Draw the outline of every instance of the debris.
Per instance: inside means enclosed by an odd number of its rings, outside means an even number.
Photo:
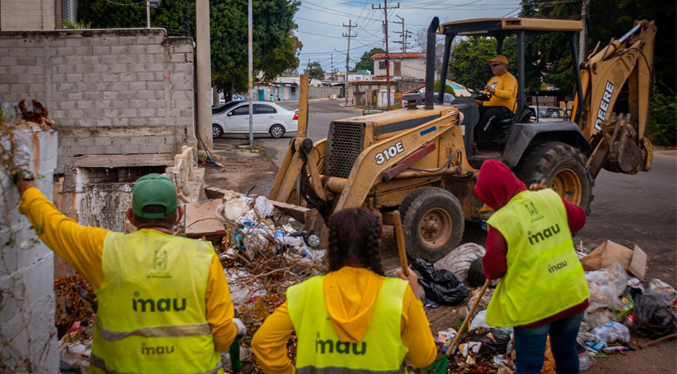
[[[580,354],[579,355],[579,370],[582,371],[588,370],[592,365],[594,362],[594,354],[590,352],[584,352]]]
[[[222,236],[226,234],[223,222],[214,214],[221,203],[221,199],[216,199],[194,204],[185,204],[185,234],[190,237],[196,237],[220,235]]]
[[[437,270],[430,264],[417,257],[413,264],[413,268],[418,274],[419,282],[424,290],[427,298],[435,302],[445,305],[457,305],[463,301],[468,295],[468,290],[457,276],[447,270]]]
[[[623,268],[643,282],[646,271],[647,256],[643,250],[636,245],[634,246],[634,250],[608,240],[607,240],[586,256],[581,259],[581,263],[585,271],[593,271],[608,267],[616,263],[620,263]]]
[[[639,295],[634,299],[635,304],[633,329],[633,333],[642,336],[653,338],[661,337],[675,332],[675,327],[676,321],[674,316],[666,304],[662,300],[659,295],[650,293],[643,295]]]
[[[585,275],[590,293],[591,307],[591,311],[601,307],[605,307],[614,310],[621,310],[623,305],[618,298],[624,291],[627,285],[628,277],[625,271],[618,262],[608,267],[595,271],[587,272]]]
[[[583,333],[578,335],[586,342],[601,342],[612,343],[617,342],[628,343],[630,340],[630,333],[627,327],[620,323],[611,321],[604,325],[595,327],[588,333]]]
[[[674,304],[677,298],[677,293],[674,288],[659,279],[652,279],[649,283],[648,289],[649,288],[648,292],[659,297],[668,307]]]
[[[485,250],[481,245],[474,243],[467,243],[459,246],[441,259],[434,263],[434,267],[439,270],[447,270],[455,274],[464,284],[469,285],[468,280],[468,273],[471,265],[475,260],[484,256]],[[480,284],[474,286],[479,287],[484,283],[484,279]]]
[[[673,332],[673,334],[648,342],[641,346],[642,349],[646,349],[645,348],[658,343],[664,341],[672,339],[677,338],[677,334],[674,334]]]

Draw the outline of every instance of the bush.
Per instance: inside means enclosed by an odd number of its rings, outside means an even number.
[[[654,86],[650,103],[649,126],[649,134],[656,143],[664,145],[675,145],[677,142],[677,106],[675,93],[671,91],[667,96],[662,93]]]
[[[446,93],[450,93],[455,99],[457,96],[452,87],[448,85],[445,86],[445,91]],[[434,92],[439,92],[440,80],[436,80],[434,86]]]

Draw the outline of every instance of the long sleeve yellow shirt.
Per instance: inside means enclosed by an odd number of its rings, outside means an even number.
[[[19,212],[27,216],[37,231],[40,238],[46,245],[83,275],[95,292],[100,288],[103,282],[102,259],[104,241],[109,231],[101,228],[81,226],[73,220],[61,214],[51,202],[36,188],[29,188],[23,194]],[[233,304],[223,269],[217,256],[213,256],[210,268],[206,293],[206,319],[210,326],[216,349],[220,351],[227,351],[237,334],[237,328],[232,320],[234,316]]]
[[[363,311],[371,306],[383,282],[383,278],[367,269],[344,267],[337,271],[331,272],[324,279],[324,286],[328,311],[334,325],[339,324],[344,330],[336,330],[342,340],[350,340],[350,335],[362,336],[371,319],[371,312],[366,318],[362,318]],[[260,365],[267,374],[292,374],[297,371],[288,358],[286,344],[294,329],[288,310],[287,301],[266,319],[253,338],[252,347]],[[435,360],[437,351],[427,318],[422,304],[415,296],[411,288],[407,287],[403,300],[402,316],[400,329],[403,344],[409,349],[404,361],[420,368],[427,367]],[[347,324],[343,325],[342,317],[350,318],[352,331],[345,331]],[[332,288],[333,292],[327,295],[327,288]]]
[[[488,102],[484,102],[483,105],[489,107],[498,106],[502,106],[514,111],[516,110],[515,103],[517,95],[518,83],[515,77],[507,72],[499,76],[492,77],[487,84],[489,86],[493,86],[495,90],[491,98]]]

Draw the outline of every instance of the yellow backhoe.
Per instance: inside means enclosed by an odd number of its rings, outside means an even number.
[[[517,76],[520,87],[524,87],[525,68],[524,47],[526,37],[546,33],[563,33],[568,37],[572,54],[577,62],[575,40],[583,25],[578,21],[513,18],[460,21],[440,25],[436,17],[428,29],[428,43],[425,106],[417,106],[416,97],[408,97],[409,108],[332,121],[327,138],[314,142],[306,137],[308,110],[306,76],[302,76],[298,136],[293,139],[268,197],[287,207],[304,206],[307,228],[322,236],[323,221],[333,212],[348,207],[366,207],[381,214],[385,224],[392,224],[394,210],[401,213],[406,247],[411,255],[433,262],[445,255],[461,242],[466,220],[480,221],[488,216],[473,191],[479,167],[485,159],[497,159],[510,166],[525,183],[545,179],[548,185],[568,200],[588,210],[591,202],[593,181],[601,168],[631,174],[650,169],[653,148],[646,137],[655,30],[654,22],[642,21],[620,39],[597,51],[580,64],[573,64],[576,80],[576,98],[571,121],[529,123],[524,91],[519,91],[515,117],[504,122],[494,135],[495,148],[477,151],[473,144],[473,132],[479,118],[475,97],[455,99],[449,107],[433,101],[435,34],[445,35],[444,66],[448,66],[451,46],[456,36],[497,38],[497,54],[502,54],[503,39],[515,35],[517,40]],[[621,90],[629,94],[629,114],[618,116],[612,113]],[[445,82],[447,69],[443,69],[441,81]],[[443,99],[443,84],[437,98]]]

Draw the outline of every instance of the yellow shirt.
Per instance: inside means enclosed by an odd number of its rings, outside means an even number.
[[[367,269],[344,267],[337,271],[331,272],[325,276],[324,285],[327,308],[337,333],[342,341],[359,340],[371,321],[371,314],[365,311],[371,308],[383,282],[383,278]],[[297,372],[287,356],[286,344],[294,329],[288,310],[287,301],[268,316],[253,338],[252,348],[263,370],[268,374],[289,374]],[[423,306],[413,293],[411,288],[407,286],[403,300],[402,315],[400,327],[402,342],[409,350],[404,361],[420,368],[427,367],[435,360],[437,351]],[[335,291],[327,294],[328,288]]]
[[[516,110],[515,105],[517,94],[518,83],[515,77],[507,71],[505,74],[492,77],[487,84],[489,86],[494,86],[495,91],[491,98],[488,102],[484,102],[483,105],[488,107],[495,106],[501,106],[506,107],[514,112]]]
[[[60,257],[66,261],[85,277],[94,291],[98,290],[103,283],[102,258],[104,241],[109,231],[101,228],[80,226],[76,221],[61,214],[51,202],[36,188],[30,188],[24,192],[19,208],[19,212],[27,216],[38,233],[41,240]],[[220,351],[227,351],[237,334],[237,327],[232,321],[234,314],[233,304],[223,269],[217,256],[213,256],[207,283],[206,295],[206,319],[210,326],[216,348]]]

